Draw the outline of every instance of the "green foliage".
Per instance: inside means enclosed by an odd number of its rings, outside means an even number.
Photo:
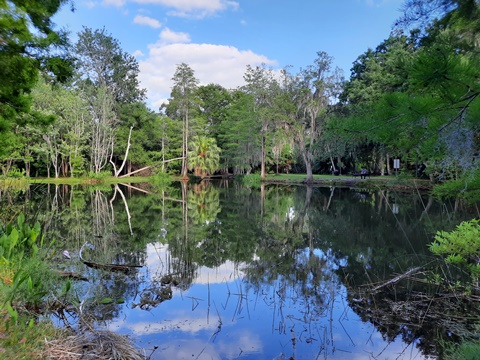
[[[218,169],[220,161],[220,148],[217,146],[214,138],[208,138],[204,136],[194,136],[189,144],[188,163],[189,168],[194,170],[194,175],[202,177],[214,173]]]
[[[134,56],[122,51],[119,41],[111,36],[105,29],[100,29],[93,30],[85,27],[78,35],[79,38],[75,46],[75,51],[77,58],[77,64],[82,74],[88,77],[87,84],[97,87],[104,86],[108,89],[108,93],[113,97],[117,111],[119,105],[143,100],[145,96],[145,89],[139,89],[138,73],[139,75],[139,66]]]
[[[473,219],[473,220],[463,222],[453,231],[449,232],[441,231],[437,232],[434,242],[430,244],[429,248],[434,254],[446,256],[446,262],[452,264],[463,266],[469,269],[473,280],[478,280],[480,273],[480,220]]]
[[[222,149],[221,158],[222,167],[228,168],[232,168],[235,173],[242,173],[247,172],[258,165],[259,162],[260,144],[258,136],[261,130],[260,125],[256,120],[254,114],[251,110],[254,106],[254,100],[253,96],[237,90],[233,95],[232,103],[227,112],[227,119],[220,125],[219,144]]]
[[[172,177],[170,174],[161,171],[156,173],[156,174],[149,178],[149,182],[153,184],[155,186],[161,189],[166,189],[172,182]]]
[[[476,360],[479,358],[480,350],[480,341],[474,341],[467,340],[458,345],[453,345],[448,348],[445,353],[445,360]]]
[[[225,121],[227,117],[227,113],[232,101],[232,96],[228,90],[217,84],[211,84],[198,87],[197,93],[202,102],[202,111],[201,116],[205,118],[206,128],[208,134],[216,138],[220,131],[220,127],[223,121]]]
[[[114,147],[114,156],[123,159],[127,145],[127,141],[131,126],[133,126],[133,130],[131,134],[130,149],[128,155],[128,161],[134,164],[141,164],[142,166],[151,165],[160,161],[162,150],[173,143],[175,138],[177,129],[173,130],[168,118],[155,113],[147,108],[145,104],[141,102],[121,105],[119,116],[120,122],[115,132],[116,140]]]
[[[41,232],[39,223],[38,222],[32,227],[25,223],[25,216],[22,214],[18,216],[16,224],[10,223],[0,228],[0,256],[2,260],[8,263],[20,263],[24,255],[29,256],[36,256],[38,252],[39,246],[43,245],[43,238],[39,238]]]
[[[0,248],[1,266],[0,271],[5,279],[5,274],[14,274],[7,282],[12,285],[3,290],[5,295],[4,302],[7,306],[7,311],[14,303],[17,308],[20,304],[27,308],[34,306],[38,306],[43,300],[44,296],[48,294],[57,284],[58,280],[52,272],[48,263],[44,261],[44,258],[53,244],[53,242],[45,249],[39,221],[32,228],[25,220],[25,216],[21,213],[17,218],[16,223],[9,223],[1,227],[0,232]],[[17,317],[13,316],[10,310],[14,322]]]
[[[39,257],[32,256],[28,258],[25,258],[15,274],[12,287],[6,291],[6,300],[18,307],[22,306],[27,309],[33,308],[42,304],[46,296],[53,292],[59,282],[58,276],[52,272],[50,264],[49,264]]]
[[[110,177],[112,177],[112,173],[109,171],[105,170],[97,173],[93,172],[89,172],[88,175],[89,178],[97,180],[104,180]]]
[[[169,100],[168,104],[164,106],[167,116],[174,120],[182,121],[182,157],[183,157],[181,173],[183,178],[187,178],[188,166],[188,154],[189,138],[193,128],[195,128],[195,121],[191,120],[199,120],[195,117],[199,112],[201,101],[197,93],[199,80],[195,77],[195,71],[186,63],[180,63],[177,67],[172,79],[174,83]]]
[[[471,173],[466,175],[461,178],[444,182],[444,183],[437,185],[433,190],[433,195],[441,199],[454,198],[461,198],[472,204],[474,204],[480,201],[480,170],[476,170]]]
[[[28,94],[35,84],[39,70],[57,76],[57,79],[63,81],[71,75],[71,62],[66,50],[68,43],[67,34],[54,31],[51,19],[68,0],[47,0],[43,1],[29,0],[0,1],[0,66],[2,70],[0,74],[0,131],[10,131],[13,124],[21,118],[19,114],[31,113],[30,104],[31,98]]]
[[[359,56],[353,64],[352,75],[349,82],[345,83],[345,90],[341,97],[343,100],[355,105],[374,102],[381,98],[385,93],[389,93],[404,89],[407,84],[407,74],[406,69],[414,54],[415,48],[415,42],[413,38],[409,38],[401,33],[394,33],[386,40],[377,46],[375,50],[369,49],[363,54]]]
[[[254,187],[259,187],[262,182],[262,180],[260,174],[256,174],[258,173],[254,174],[249,174],[241,176],[238,177],[238,181],[239,179],[245,186]]]
[[[11,178],[18,178],[16,179],[24,178],[25,176],[25,169],[19,169],[15,166],[11,168],[9,168],[11,169],[7,172],[6,177]]]

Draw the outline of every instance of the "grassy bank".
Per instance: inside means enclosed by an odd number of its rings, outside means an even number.
[[[431,190],[433,185],[430,181],[411,177],[401,176],[373,176],[363,179],[349,175],[340,175],[336,176],[332,175],[314,175],[312,184],[316,185],[333,186],[358,187],[376,189],[381,188],[404,189],[410,189]],[[290,184],[300,184],[305,183],[306,178],[306,174],[269,174],[265,180],[267,183]]]
[[[311,184],[316,185],[333,186],[356,187],[376,189],[381,188],[410,189],[431,190],[433,185],[430,181],[411,177],[401,176],[373,176],[362,179],[348,175],[341,175],[337,176],[329,175],[314,175]],[[146,182],[155,183],[159,181],[160,177],[163,182],[165,177],[169,177],[170,181],[179,181],[178,177],[166,175],[161,175],[146,177],[138,177],[134,176],[126,178],[118,178],[108,175],[101,175],[93,177],[77,178],[8,178],[0,179],[0,188],[10,188],[16,189],[25,188],[30,184],[78,185],[111,185],[123,183],[141,183]],[[269,174],[264,182],[274,184],[304,184],[306,179],[306,174]],[[251,178],[251,182],[256,183],[260,183],[260,178],[258,174],[241,176],[242,179]]]

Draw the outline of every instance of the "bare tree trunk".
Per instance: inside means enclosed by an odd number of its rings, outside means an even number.
[[[305,163],[307,176],[305,181],[308,183],[312,183],[313,181],[313,175],[312,166],[313,156],[308,149],[304,149],[303,154],[303,158]]]
[[[263,133],[262,132],[261,145],[261,178],[263,181],[266,177],[265,160],[265,137]]]
[[[124,158],[122,164],[118,170],[117,172],[116,167],[116,166],[112,159],[113,155],[113,141],[112,144],[112,149],[110,157],[110,162],[112,165],[114,169],[114,176],[117,177],[123,169],[127,160],[128,156],[129,149],[131,145],[130,140],[133,127],[132,125],[130,128],[128,139],[127,142],[127,146]]]
[[[51,165],[49,161],[48,160],[47,158],[47,178],[50,178],[51,177],[50,170]]]
[[[188,159],[187,155],[188,151],[188,130],[189,132],[188,125],[188,106],[186,110],[184,129],[185,127],[184,142],[183,146],[182,173],[182,179],[187,180],[188,178]]]
[[[28,177],[30,177],[30,161],[25,161],[25,175]]]
[[[387,174],[389,175],[391,174],[390,161],[390,157],[389,153],[386,153],[386,158],[387,170]]]

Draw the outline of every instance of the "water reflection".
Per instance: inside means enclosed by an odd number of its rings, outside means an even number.
[[[408,323],[405,318],[385,319],[379,309],[392,309],[398,299],[382,296],[366,300],[359,291],[363,285],[383,281],[414,266],[423,265],[428,254],[426,247],[435,231],[451,229],[462,220],[474,217],[457,204],[440,204],[427,196],[381,191],[285,186],[263,186],[259,189],[246,188],[236,183],[211,184],[203,183],[190,186],[179,184],[160,191],[147,185],[120,185],[102,188],[36,186],[14,195],[2,193],[2,199],[8,199],[8,214],[14,206],[43,221],[48,237],[55,237],[72,256],[71,261],[58,256],[54,263],[63,270],[82,273],[90,282],[78,282],[75,287],[80,307],[64,313],[60,320],[75,325],[81,319],[84,325],[102,327],[133,335],[137,343],[156,359],[250,359],[296,358],[370,359],[375,358],[422,359],[435,352],[446,331],[442,324]],[[79,255],[82,248],[83,260],[102,265],[140,265],[127,273],[112,271],[107,266],[86,267]]]

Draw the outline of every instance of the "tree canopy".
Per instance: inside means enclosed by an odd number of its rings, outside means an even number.
[[[334,58],[319,50],[311,64],[306,63],[294,74],[289,66],[279,70],[261,66],[246,66],[244,74],[245,85],[234,89],[227,89],[218,84],[200,84],[192,67],[186,63],[178,64],[172,77],[173,83],[169,100],[159,109],[151,111],[145,103],[145,90],[139,87],[139,64],[106,29],[82,29],[74,46],[69,48],[65,32],[55,31],[50,19],[66,1],[27,1],[2,1],[0,19],[0,135],[2,143],[0,157],[3,173],[20,172],[61,176],[76,175],[121,169],[127,174],[149,167],[172,171],[186,179],[189,172],[203,175],[219,171],[240,174],[258,173],[262,179],[272,172],[304,172],[310,182],[314,173],[348,173],[364,167],[370,172],[384,175],[391,174],[393,158],[402,158],[403,172],[443,181],[456,181],[473,188],[477,180],[479,144],[478,121],[480,112],[479,91],[480,65],[478,32],[480,25],[478,0],[405,0],[404,13],[388,37],[374,48],[366,49],[353,63],[348,80],[334,65]],[[64,80],[73,73],[72,82],[62,85],[56,80]],[[74,57],[75,68],[68,67]],[[216,150],[207,158],[208,149]]]

